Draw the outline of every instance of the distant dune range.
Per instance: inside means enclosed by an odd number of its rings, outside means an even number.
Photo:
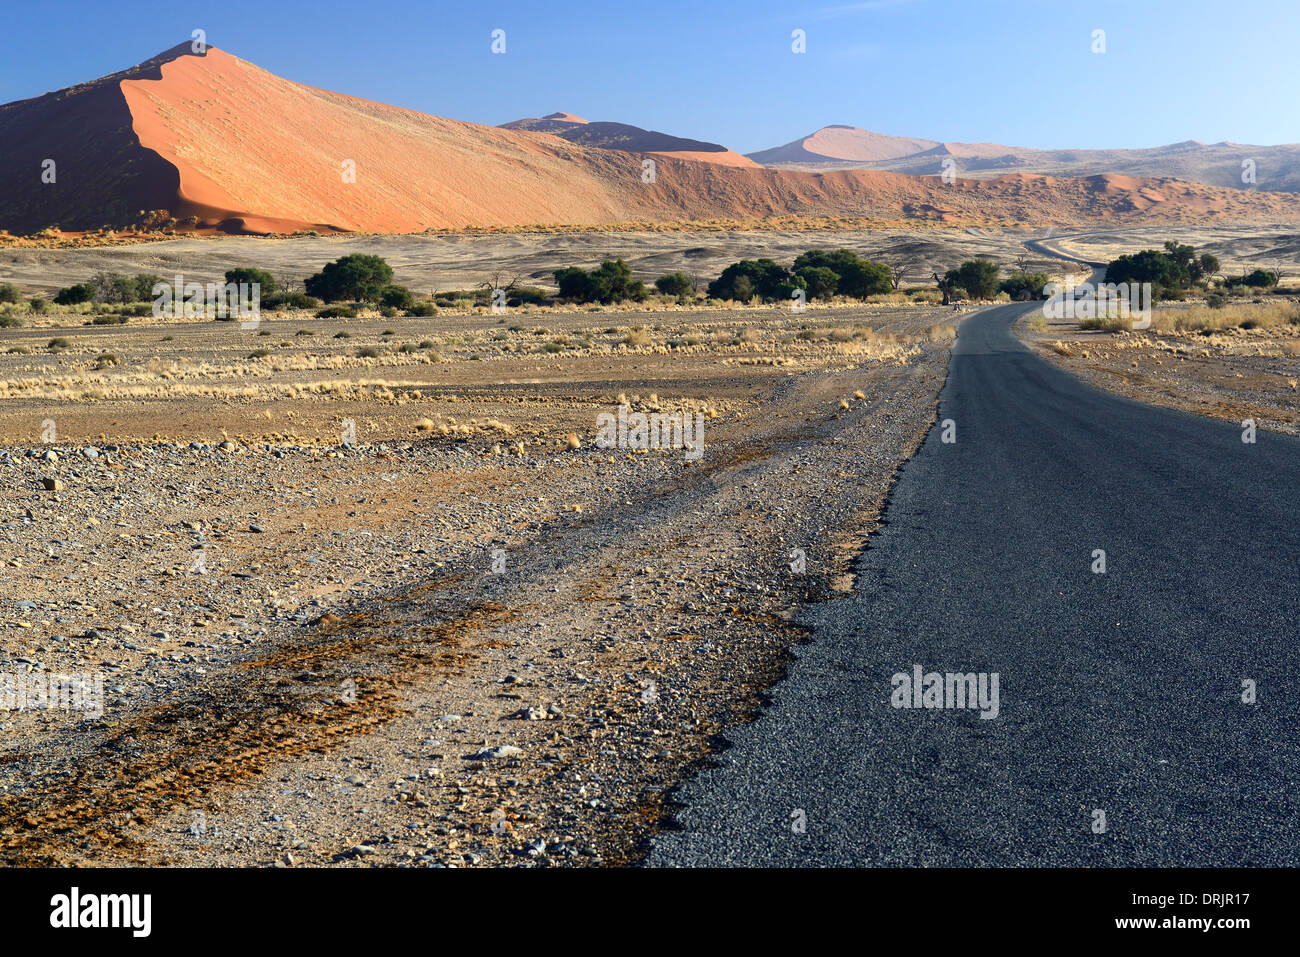
[[[186,43],[122,73],[40,97],[0,106],[0,229],[27,234],[55,224],[68,232],[132,224],[141,210],[164,210],[196,232],[283,233],[297,231],[406,233],[426,230],[551,224],[672,223],[796,216],[961,224],[1279,223],[1300,221],[1300,200],[1288,194],[1216,187],[1186,181],[1105,174],[1076,179],[1016,174],[944,184],[939,178],[873,170],[796,171],[744,166],[725,147],[616,124],[588,124],[566,114],[526,122],[559,123],[556,130],[498,128],[445,119],[293,83],[213,47],[196,56]],[[906,150],[927,141],[867,141],[835,131],[800,141],[824,149],[907,160]],[[642,182],[642,161],[648,153],[656,161],[655,182]],[[57,182],[41,183],[42,161],[57,162]],[[343,181],[347,160],[355,162],[355,183]]]
[[[945,159],[952,159],[957,176],[990,177],[1014,172],[1076,177],[1108,173],[1151,178],[1176,178],[1239,190],[1248,185],[1265,192],[1300,192],[1300,145],[1258,146],[1230,143],[1207,144],[1193,140],[1148,149],[1066,150],[1042,150],[985,143],[945,143],[932,140],[889,136],[853,127],[836,125],[822,128],[811,135],[774,148],[748,154],[749,159],[772,168],[814,170],[866,168],[917,175],[937,175],[943,172]],[[1254,184],[1243,183],[1243,161],[1253,161]]]

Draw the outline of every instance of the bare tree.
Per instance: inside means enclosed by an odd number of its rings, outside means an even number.
[[[935,271],[932,275],[936,283],[942,294],[942,301],[941,305],[945,306],[950,305],[950,295],[949,297],[950,283],[946,277],[941,277]]]
[[[1032,263],[1028,256],[1022,253],[1018,255],[1015,260],[1017,271],[1022,274],[1027,274]]]
[[[477,288],[486,289],[490,292],[501,291],[508,295],[519,287],[523,277],[516,273],[507,282],[504,270],[497,270],[491,274],[489,279],[478,284]]]
[[[498,269],[492,273],[489,279],[478,284],[477,288],[486,290],[495,311],[500,306],[505,306],[510,295],[520,286],[522,276],[515,274],[508,281],[504,271]]]
[[[894,291],[898,291],[912,267],[911,265],[901,260],[895,260],[887,262],[891,273],[891,283]]]

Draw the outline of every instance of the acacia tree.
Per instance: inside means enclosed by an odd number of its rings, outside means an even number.
[[[743,260],[727,266],[719,277],[708,285],[708,296],[713,299],[728,299],[746,302],[756,294],[761,298],[786,299],[794,288],[803,286],[802,279],[796,284],[789,271],[769,258],[762,258],[757,260]],[[742,279],[746,280],[747,285],[740,284]],[[737,293],[748,293],[747,298]],[[801,264],[796,260],[797,267]]]
[[[263,298],[268,298],[278,291],[277,283],[270,273],[256,268],[248,267],[238,267],[225,272],[224,277],[227,284],[235,284],[246,283],[250,285],[258,284],[260,293]]]
[[[1199,259],[1201,276],[1207,288],[1215,277],[1220,273],[1221,265],[1217,257],[1208,253],[1203,253]]]
[[[604,303],[614,303],[626,300],[643,301],[649,296],[642,280],[632,278],[630,267],[621,259],[605,259],[597,269],[588,272],[578,267],[565,267],[554,272],[560,298],[578,301],[598,301]]]
[[[393,271],[383,258],[375,255],[351,254],[328,264],[318,273],[306,279],[303,283],[307,293],[326,302],[343,300],[366,301],[377,301],[383,290],[392,283]]]
[[[819,267],[828,269],[840,276],[836,291],[841,295],[862,298],[888,292],[893,288],[891,268],[885,264],[863,259],[850,249],[830,250],[811,250],[799,256],[794,263],[794,273],[801,276],[808,269]]]
[[[684,300],[694,295],[695,285],[691,277],[681,271],[661,275],[655,282],[656,287],[662,294],[676,297],[680,300]]]
[[[955,269],[948,270],[945,276],[951,286],[960,286],[971,296],[978,299],[990,299],[997,294],[999,266],[989,259],[977,258],[965,261]]]

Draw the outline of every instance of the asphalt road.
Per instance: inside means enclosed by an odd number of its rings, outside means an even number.
[[[961,327],[938,419],[953,421],[956,442],[945,443],[940,423],[901,472],[879,530],[858,562],[855,593],[808,610],[811,637],[758,721],[736,730],[718,761],[678,789],[680,829],[662,832],[645,862],[652,866],[695,865],[1297,865],[1300,857],[1300,441],[1262,431],[1248,445],[1235,425],[1146,405],[1095,390],[1028,352],[1009,331],[1013,319],[1034,306],[1018,304],[975,313]],[[998,674],[998,714],[986,720],[978,709],[894,707],[894,676],[917,666],[928,672]],[[1255,703],[1244,703],[1243,678],[1255,682]],[[1105,550],[1105,573],[1094,572],[1096,548]]]

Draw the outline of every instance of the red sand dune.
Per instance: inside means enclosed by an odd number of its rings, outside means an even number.
[[[574,114],[563,111],[560,111],[555,113],[549,114],[542,119],[564,123],[587,124],[589,121]]]
[[[453,121],[289,82],[215,48],[195,56],[185,44],[126,72],[75,88],[0,107],[0,140],[8,145],[0,164],[0,228],[27,233],[55,223],[67,230],[131,223],[139,209],[167,209],[175,218],[197,217],[199,229],[235,232],[285,232],[301,229],[408,233],[432,228],[734,219],[798,215],[951,222],[1021,222],[1042,225],[1106,222],[1297,221],[1300,205],[1286,196],[1203,186],[1178,180],[1119,177],[1060,178],[1018,175],[943,184],[939,179],[860,169],[817,173],[734,167],[657,153],[655,183],[642,182],[642,153],[581,146],[554,136]],[[42,157],[58,160],[57,184],[40,183]],[[345,160],[355,164],[355,182],[344,181]]]
[[[893,158],[909,155],[931,148],[936,145],[930,141],[889,136],[860,129],[831,126],[817,131],[802,142],[803,149],[813,154],[849,160],[866,161]]]
[[[940,145],[936,141],[885,135],[849,126],[833,125],[822,128],[810,135],[775,148],[748,154],[751,159],[764,164],[798,163],[823,164],[830,162],[870,162],[906,157],[930,150]]]
[[[758,164],[740,154],[728,149],[716,152],[708,151],[673,150],[651,151],[651,155],[668,157],[683,160],[712,163],[727,166],[746,168],[757,168]]]

